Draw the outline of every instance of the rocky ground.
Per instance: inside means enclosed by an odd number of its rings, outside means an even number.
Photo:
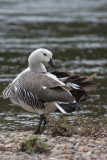
[[[48,152],[40,154],[41,153],[26,154],[28,153],[18,151],[18,146],[21,141],[26,137],[28,137],[32,135],[32,133],[31,131],[23,132],[13,132],[7,131],[9,132],[0,132],[0,160],[43,160],[47,159],[45,160],[107,160],[107,137],[101,138],[88,137],[76,135],[72,135],[71,137],[61,137],[63,136],[52,137],[51,135],[47,135],[45,134],[39,136],[45,141],[49,144]]]

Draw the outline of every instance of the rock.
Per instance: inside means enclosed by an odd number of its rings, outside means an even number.
[[[74,141],[69,141],[72,143],[70,144],[76,145],[77,141],[75,139]]]
[[[90,143],[89,142],[88,147],[94,147],[96,145],[94,143]]]
[[[89,142],[90,143],[94,143],[94,139],[90,139]]]
[[[5,155],[12,155],[12,152],[8,151],[7,152],[6,150]]]
[[[97,160],[97,156],[93,156],[92,155],[91,160]]]
[[[80,146],[79,149],[79,151],[82,151],[87,152],[91,150],[93,148],[86,146]]]
[[[6,141],[6,143],[14,142],[13,141],[13,139],[12,138],[8,138]]]
[[[71,156],[67,154],[63,154],[62,157],[66,159],[69,159],[70,157]]]
[[[80,160],[82,158],[79,156],[75,156],[75,160]]]
[[[102,141],[96,140],[95,143],[98,144],[102,144]]]
[[[7,151],[8,150],[4,145],[0,144],[0,151]]]
[[[8,144],[7,143],[6,148],[12,148],[14,144],[15,143],[9,143],[11,144]]]
[[[73,144],[69,144],[69,149],[72,149],[70,150],[74,149],[74,145]]]
[[[89,151],[86,153],[86,156],[90,156],[92,153],[93,152]]]
[[[101,138],[97,138],[98,141],[102,141],[102,139]]]
[[[56,160],[56,158],[52,157],[51,156],[50,160]]]
[[[72,141],[75,141],[75,138],[73,137],[69,139],[70,143]]]

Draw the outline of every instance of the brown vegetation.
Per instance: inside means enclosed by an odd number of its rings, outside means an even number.
[[[107,117],[101,118],[103,119],[99,119],[89,118],[87,119],[82,116],[78,116],[74,118],[72,122],[68,120],[66,116],[62,115],[57,119],[53,117],[49,117],[48,120],[51,125],[50,130],[50,134],[51,132],[52,136],[65,136],[69,137],[73,135],[71,134],[77,134],[83,136],[101,137],[103,137],[107,136]]]

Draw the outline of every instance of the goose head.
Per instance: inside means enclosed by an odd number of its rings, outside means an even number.
[[[32,69],[30,70],[34,70],[35,67],[35,70],[38,69],[36,70],[44,68],[44,65],[42,63],[48,62],[51,66],[55,66],[53,65],[52,56],[53,56],[52,52],[44,48],[40,48],[36,50],[31,53],[28,59],[29,67]]]

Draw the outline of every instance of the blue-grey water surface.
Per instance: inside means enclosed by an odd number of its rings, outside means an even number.
[[[96,72],[97,74],[95,80],[98,86],[96,91],[91,93],[89,101],[83,103],[83,109],[75,112],[67,117],[71,120],[76,115],[80,114],[86,117],[92,117],[99,118],[107,115],[107,50],[107,1],[105,0],[48,0],[40,1],[34,0],[0,0],[0,93],[17,75],[19,73],[27,67],[27,59],[30,53],[37,48],[44,47],[52,51],[54,55],[54,61],[55,65],[56,65],[54,69],[47,65],[46,65],[48,70],[51,71],[55,69],[63,71],[67,70],[76,73],[83,75],[89,75]],[[0,94],[0,130],[23,130],[33,129],[38,122],[38,115],[29,113],[24,110],[20,107],[12,105],[9,100],[4,100]],[[51,116],[59,116],[56,113]]]

